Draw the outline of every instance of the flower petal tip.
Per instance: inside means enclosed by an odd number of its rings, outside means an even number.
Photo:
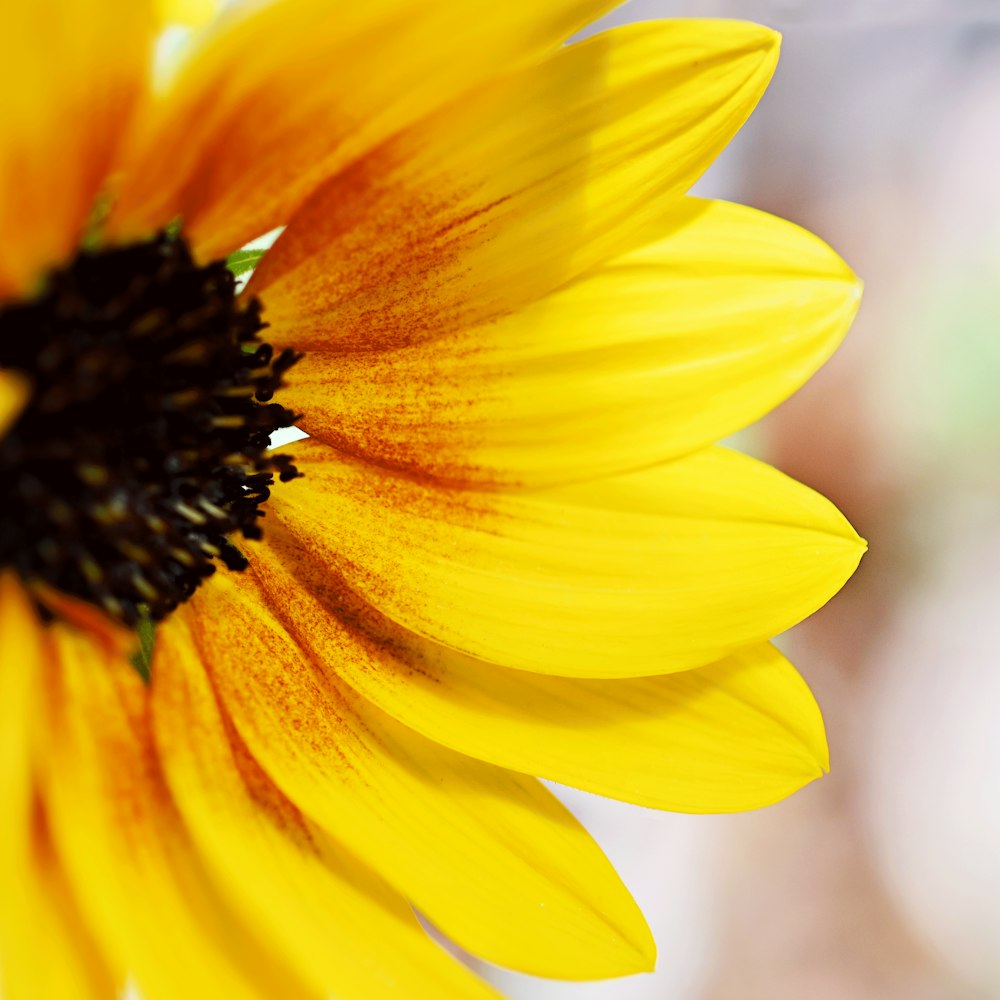
[[[752,21],[730,20],[722,20],[713,22],[728,31],[733,41],[732,47],[738,51],[759,51],[772,63],[776,63],[779,56],[782,40],[781,33],[769,27]]]
[[[780,52],[783,36],[779,31],[764,25],[753,23],[751,24],[760,40],[760,46],[763,50],[773,54],[776,60]]]
[[[742,49],[757,49],[768,50],[780,48],[782,37],[780,32],[770,27],[757,22],[744,19],[718,18],[711,17],[698,20],[705,28],[713,30],[720,39],[728,36],[732,41],[731,47]]]
[[[614,964],[609,964],[604,978],[617,978],[653,972],[657,964],[657,946],[652,933],[645,919],[638,911],[632,926],[621,931],[622,937],[621,942],[623,946],[615,956]]]
[[[852,323],[860,307],[863,298],[864,288],[864,281],[852,271],[847,269],[844,292],[844,307],[848,326]]]
[[[657,964],[657,947],[652,932],[647,928],[647,935],[642,948],[639,953],[640,960],[637,972],[648,973],[655,971]]]

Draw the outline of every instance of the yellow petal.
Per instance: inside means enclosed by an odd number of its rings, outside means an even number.
[[[748,647],[711,666],[658,677],[605,680],[553,677],[486,664],[405,631],[356,598],[280,529],[272,524],[263,543],[250,553],[264,601],[276,612],[299,645],[385,712],[431,739],[482,760],[644,806],[687,812],[726,812],[755,808],[778,801],[822,774],[829,764],[822,718],[808,687],[791,665],[769,644]]]
[[[244,579],[216,577],[196,595],[186,616],[214,684],[249,750],[293,802],[387,880],[449,937],[487,960],[531,973],[570,979],[598,978],[646,970],[651,966],[653,945],[643,918],[600,850],[564,807],[535,780],[484,764],[427,740],[370,706],[330,671],[320,672],[306,660]]]
[[[5,811],[5,824],[27,822],[23,829],[30,830],[31,840],[19,854],[0,857],[5,898],[2,907],[10,909],[15,922],[13,932],[0,931],[0,982],[5,1000],[114,1000],[122,995],[123,976],[111,974],[104,955],[99,953],[79,913],[54,854],[36,804],[32,829],[31,818]]]
[[[0,6],[0,59],[6,82],[0,93],[0,286],[0,299],[30,292],[42,271],[67,257],[78,240],[107,171],[120,134],[145,83],[154,32],[154,17],[148,0],[52,0],[46,3],[12,2]]]
[[[763,28],[738,22],[688,20],[639,24],[600,35],[564,49],[536,67],[503,78],[471,94],[395,138],[327,183],[304,205],[256,271],[250,288],[263,295],[274,339],[307,350],[341,348],[360,350],[418,342],[510,313],[602,261],[655,238],[665,203],[691,185],[744,122],[766,85],[777,59],[777,36]]]
[[[275,942],[317,992],[344,1000],[410,997],[489,998],[497,995],[473,974],[446,955],[421,929],[407,903],[351,856],[346,855],[297,812],[227,731],[200,659],[182,620],[172,619],[159,630],[153,676],[156,732],[170,786],[201,850],[224,883],[235,905]]]
[[[6,570],[0,577],[0,663],[5,665],[0,671],[0,796],[4,809],[4,822],[0,824],[0,872],[5,890],[0,900],[0,965],[5,987],[9,987],[12,974],[7,971],[7,962],[26,946],[23,931],[34,904],[32,887],[18,876],[28,851],[33,781],[32,737],[37,709],[37,688],[41,667],[41,626],[26,594],[14,575]],[[8,890],[8,878],[15,880]]]
[[[303,429],[348,454],[452,482],[536,486],[604,476],[654,464],[717,440],[753,422],[797,389],[828,358],[848,328],[859,301],[858,282],[840,258],[814,236],[781,220],[740,206],[691,200],[682,201],[670,218],[670,237],[614,260],[524,310],[489,326],[455,331],[431,342],[391,351],[307,355],[295,369],[285,404],[304,414]]]
[[[13,573],[6,571],[0,574],[0,663],[5,665],[0,674],[0,785],[5,813],[11,820],[0,824],[0,840],[5,855],[9,856],[28,827],[28,804],[31,796],[33,777],[33,743],[42,658],[42,628],[30,599]],[[6,916],[8,911],[5,906],[1,912]]]
[[[274,496],[268,510],[352,589],[396,622],[417,633],[487,661],[540,672],[585,677],[639,676],[664,673],[709,663],[742,646],[768,639],[806,617],[828,600],[854,571],[864,545],[836,509],[819,495],[761,463],[722,448],[709,449],[661,467],[581,485],[527,494],[444,489],[336,458],[336,453],[313,440],[291,447],[306,477]]]
[[[161,21],[165,25],[182,25],[196,27],[206,24],[218,13],[221,0],[155,0]]]
[[[24,379],[12,372],[0,369],[0,439],[3,436],[19,415],[29,395],[29,385]]]
[[[54,646],[46,675],[46,738],[50,763],[44,786],[54,838],[87,921],[103,948],[133,975],[142,996],[151,1000],[217,1000],[219,996],[249,1000],[279,997],[320,999],[318,993],[307,991],[273,951],[271,942],[247,929],[220,898],[168,794],[151,739],[147,689],[131,666],[104,646],[58,623],[48,629]]]
[[[0,578],[0,688],[0,800],[5,814],[0,829],[0,960],[0,989],[6,1000],[111,1000],[116,996],[115,981],[82,924],[53,852],[35,788],[42,654],[41,624],[26,594],[11,574]]]
[[[220,256],[285,222],[319,182],[430,110],[506,68],[531,61],[612,5],[611,0],[510,0],[497,4],[447,0],[365,0],[364,4],[324,0],[284,0],[280,3],[235,5],[199,41],[171,88],[152,103],[132,141],[123,166],[126,175],[115,229],[123,237],[147,231],[180,214],[201,255]]]

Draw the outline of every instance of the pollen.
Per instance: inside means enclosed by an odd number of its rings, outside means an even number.
[[[285,482],[299,475],[289,457],[268,451],[271,432],[294,424],[295,414],[272,400],[298,355],[287,349],[277,354],[259,337],[264,328],[259,301],[237,299],[234,277],[221,261],[199,267],[182,236],[164,234],[123,248],[82,252],[67,266],[51,275],[39,298],[0,306],[0,366],[24,374],[33,388],[30,400],[0,444],[0,567],[13,567],[22,577],[94,603],[130,625],[145,615],[160,620],[192,594],[220,563],[234,571],[248,565],[237,543],[261,537],[262,508],[276,479]]]

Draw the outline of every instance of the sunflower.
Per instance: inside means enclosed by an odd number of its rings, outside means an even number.
[[[693,20],[638,24],[565,45],[607,0],[475,4],[461,0],[293,0],[236,5],[203,29],[170,72],[150,70],[159,25],[150,0],[57,0],[3,6],[0,57],[11,81],[0,99],[0,769],[0,975],[6,1000],[112,999],[131,981],[145,998],[476,998],[495,994],[426,935],[414,911],[474,956],[533,974],[582,980],[651,969],[655,950],[639,909],[591,838],[536,776],[658,809],[699,812],[750,809],[782,799],[827,768],[823,723],[807,686],[768,640],[823,605],[854,571],[864,545],[831,503],[759,462],[713,444],[790,395],[833,351],[858,305],[857,279],[818,238],[761,212],[684,194],[751,112],[777,61],[777,36],[753,24]],[[283,225],[271,249],[230,258],[258,266],[241,292],[225,258]],[[310,438],[271,451],[272,433],[297,423]]]

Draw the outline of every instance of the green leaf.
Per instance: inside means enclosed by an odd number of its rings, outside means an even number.
[[[151,678],[153,653],[155,642],[155,623],[148,614],[144,611],[137,625],[138,647],[131,657],[132,664],[144,681],[149,682]]]
[[[235,277],[241,277],[254,269],[267,248],[257,247],[237,250],[227,258],[226,264]]]

